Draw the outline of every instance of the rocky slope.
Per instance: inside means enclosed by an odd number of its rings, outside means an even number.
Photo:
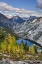
[[[24,39],[29,39],[39,43],[42,45],[42,17],[37,18],[32,20],[29,20],[21,24],[16,27],[15,32],[16,33]]]

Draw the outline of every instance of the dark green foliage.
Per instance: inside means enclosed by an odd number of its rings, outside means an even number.
[[[38,53],[37,51],[37,47],[35,46],[34,45],[35,52]]]
[[[15,36],[16,40],[17,39],[19,38],[16,33],[12,33],[14,32],[9,28],[8,28],[4,27],[6,28],[0,27],[0,39],[8,34],[8,33],[12,35],[10,36]]]
[[[27,45],[27,41],[26,41],[25,45],[22,39],[21,43],[22,43],[25,50],[27,51],[29,48]]]
[[[4,40],[5,39],[5,35],[1,29],[0,31],[0,42]]]

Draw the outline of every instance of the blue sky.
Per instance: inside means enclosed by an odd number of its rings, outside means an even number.
[[[35,0],[0,0],[0,2],[4,2],[8,4],[9,5],[10,5],[16,8],[23,8],[29,10],[27,9],[32,10],[37,10],[36,5],[37,5],[37,1]]]
[[[9,15],[14,15],[15,14],[22,16],[26,15],[26,17],[29,17],[30,15],[34,15],[34,16],[36,15],[39,16],[39,15],[42,15],[41,13],[42,13],[42,8],[41,5],[38,5],[42,3],[42,0],[0,0],[0,11],[1,13],[6,14],[8,15],[9,14]],[[10,5],[11,7],[9,7]],[[15,9],[16,7],[17,9]],[[27,16],[26,14],[28,14]],[[27,12],[29,12],[27,13]],[[2,5],[1,5],[2,4]],[[9,10],[8,10],[9,9]],[[12,9],[12,10],[11,10]],[[7,11],[7,12],[6,11]],[[24,11],[24,12],[23,12]]]

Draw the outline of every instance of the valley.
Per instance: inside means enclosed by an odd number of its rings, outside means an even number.
[[[0,59],[1,61],[4,57],[4,59],[9,59],[14,61],[19,60],[17,61],[22,60],[42,60],[42,17],[38,18],[39,17],[32,17],[28,20],[24,21],[24,20],[17,16],[13,17],[10,19],[7,18],[7,17],[0,13]],[[21,20],[23,22],[18,22]]]

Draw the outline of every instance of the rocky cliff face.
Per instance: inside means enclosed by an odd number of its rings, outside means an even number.
[[[29,39],[39,43],[42,45],[42,17],[37,18],[32,20],[25,21],[25,22],[21,24],[16,27],[15,32],[20,36],[25,39]]]

